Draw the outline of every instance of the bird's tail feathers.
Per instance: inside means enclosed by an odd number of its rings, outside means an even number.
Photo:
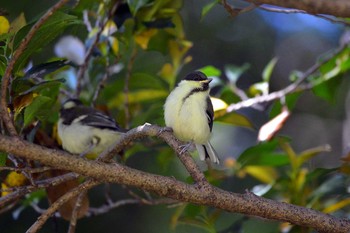
[[[199,144],[196,144],[197,151],[198,151],[200,159],[204,161],[204,160],[209,158],[213,163],[219,164],[219,162],[220,162],[216,152],[212,146],[209,141],[203,145]]]

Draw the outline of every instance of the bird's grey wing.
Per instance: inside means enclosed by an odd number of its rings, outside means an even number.
[[[208,126],[209,124],[210,131],[212,131],[213,123],[214,112],[212,103],[209,97],[208,96],[206,100],[207,102],[207,106],[206,113],[208,121]]]
[[[114,120],[108,116],[101,113],[102,112],[95,111],[94,113],[90,112],[86,117],[81,120],[82,124],[83,124],[90,126],[95,127],[102,129],[109,129],[117,131],[124,131]]]

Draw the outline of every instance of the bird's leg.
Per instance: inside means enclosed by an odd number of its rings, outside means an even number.
[[[192,141],[190,142],[179,146],[180,150],[181,148],[180,154],[181,154],[185,153],[191,149],[192,151],[193,143]]]

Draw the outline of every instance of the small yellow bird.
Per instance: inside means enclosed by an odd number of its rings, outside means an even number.
[[[209,96],[209,83],[213,80],[208,78],[205,74],[199,71],[195,71],[187,75],[167,97],[164,107],[164,115],[166,126],[170,127],[174,130],[174,135],[180,140],[187,142],[194,142],[201,160],[209,159],[214,163],[219,164],[219,159],[214,149],[209,141],[213,125],[213,117],[214,115],[213,106]]]

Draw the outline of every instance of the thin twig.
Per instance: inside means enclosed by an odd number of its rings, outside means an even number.
[[[70,221],[70,223],[68,233],[74,233],[76,228],[79,212],[80,211],[83,200],[86,194],[86,191],[82,191],[84,192],[81,192],[76,200],[76,203],[74,208],[72,214]]]
[[[100,182],[93,180],[88,180],[77,187],[71,190],[62,196],[53,203],[51,205],[37,220],[26,232],[27,233],[35,233],[42,228],[43,225],[48,219],[50,217],[65,203],[72,198],[78,195],[83,191],[85,191],[99,184],[100,184]]]
[[[11,118],[11,113],[8,112],[6,97],[7,97],[7,90],[9,86],[12,77],[12,73],[14,66],[16,62],[22,54],[33,37],[38,30],[49,18],[49,17],[66,3],[70,0],[60,0],[43,15],[34,25],[26,36],[21,42],[19,46],[15,51],[9,63],[8,64],[4,74],[2,78],[0,96],[0,112],[2,120],[8,131],[10,135],[14,136],[18,135],[17,134],[16,130]]]
[[[34,191],[41,188],[45,188],[53,186],[55,186],[64,182],[74,179],[75,179],[80,176],[79,175],[74,173],[69,173],[56,177],[50,178],[43,180],[37,180],[35,186],[30,185],[26,186],[16,187],[11,187],[4,189],[0,189],[1,192],[11,192],[7,195],[2,197],[0,197],[0,208],[4,207],[7,203],[12,202],[24,196],[25,195]]]
[[[13,171],[18,172],[22,172],[24,171],[30,173],[40,173],[48,171],[54,169],[50,167],[46,167],[30,168],[31,167],[20,168],[4,166],[5,167],[0,167],[0,171],[5,170]]]
[[[99,215],[107,213],[111,210],[126,205],[134,204],[153,205],[161,205],[165,204],[166,205],[172,205],[181,203],[177,201],[172,199],[164,198],[159,198],[161,199],[157,199],[150,201],[144,202],[138,199],[127,199],[121,200],[101,206],[97,208],[89,208],[89,212],[88,217]]]
[[[282,8],[284,9],[269,6],[265,5],[258,5],[257,7],[263,10],[276,13],[289,14],[296,14],[294,13],[306,14],[314,16],[331,22],[334,23],[339,23],[348,26],[350,25],[350,22],[340,19],[333,17],[335,18],[331,18],[330,16],[319,14],[311,14],[303,10],[296,9]]]
[[[342,45],[326,58],[322,62],[315,64],[306,71],[299,76],[298,80],[292,83],[283,89],[275,92],[273,92],[267,95],[263,95],[252,98],[236,103],[229,105],[226,110],[227,113],[243,108],[250,107],[256,104],[261,103],[269,102],[275,100],[283,98],[287,95],[293,93],[304,91],[313,88],[316,84],[309,83],[303,86],[303,82],[312,75],[319,71],[319,68],[340,53],[346,48],[347,48],[348,44]]]

